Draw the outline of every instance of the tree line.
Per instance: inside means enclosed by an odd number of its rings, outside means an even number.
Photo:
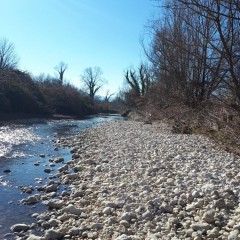
[[[239,1],[233,0],[222,1],[218,0],[170,0],[166,1],[156,1],[162,14],[159,18],[152,21],[149,25],[151,36],[151,42],[143,45],[148,60],[147,64],[141,64],[138,69],[126,69],[125,80],[129,87],[120,95],[122,99],[128,106],[135,107],[152,104],[158,109],[176,103],[181,103],[193,109],[200,109],[209,104],[217,101],[223,103],[230,108],[235,109],[239,114],[240,110],[240,5]]]
[[[110,97],[113,95],[107,92],[105,99],[99,99],[95,96],[103,86],[105,82],[102,76],[103,73],[100,67],[89,67],[84,70],[81,76],[81,80],[84,85],[83,89],[79,89],[68,83],[64,83],[65,76],[68,66],[65,62],[61,62],[54,68],[57,73],[55,77],[49,75],[41,74],[38,76],[33,76],[27,72],[22,71],[18,69],[18,58],[15,52],[13,44],[6,39],[2,38],[0,41],[0,114],[20,113],[25,114],[48,115],[56,114],[73,115],[79,117],[100,112],[109,112],[114,111],[110,105]]]

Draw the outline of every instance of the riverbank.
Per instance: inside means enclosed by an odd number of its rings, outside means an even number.
[[[212,141],[205,137],[196,135],[172,134],[168,126],[162,123],[145,124],[141,122],[119,121],[106,123],[96,128],[88,130],[78,136],[60,139],[57,143],[72,148],[72,160],[62,164],[56,176],[51,176],[51,180],[44,190],[41,200],[49,207],[49,211],[35,216],[37,220],[37,225],[43,228],[42,238],[31,235],[28,239],[105,239],[129,240],[138,239],[215,239],[239,239],[240,221],[239,189],[240,177],[239,173],[240,163],[239,157],[219,149]],[[28,230],[24,233],[15,233],[25,240],[31,232],[33,226],[23,225],[15,225],[13,231]],[[64,190],[56,193],[57,188],[69,184],[73,187],[70,193]],[[54,177],[59,177],[59,181],[54,181]]]
[[[0,117],[0,126],[10,124],[27,124],[40,123],[44,123],[50,120],[75,120],[80,119],[82,118],[78,118],[75,116],[71,116],[58,114],[50,115],[45,115],[27,114],[21,114],[23,113],[15,114],[2,114],[1,112]]]
[[[88,119],[94,117],[98,117],[117,116],[122,116],[119,114],[110,114],[112,113],[107,114],[103,113],[99,113],[99,114],[88,115],[80,117],[72,115],[52,114],[54,115],[43,115],[23,114],[0,114],[0,126],[12,124],[21,124],[25,125],[32,124],[41,123],[45,123],[54,120],[81,120]]]

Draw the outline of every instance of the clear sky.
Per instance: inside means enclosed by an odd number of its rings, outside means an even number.
[[[117,92],[122,85],[124,78],[124,70],[131,66],[138,66],[140,62],[145,60],[144,53],[140,43],[141,36],[145,34],[148,21],[160,10],[156,8],[156,2],[151,0],[0,0],[0,37],[6,38],[14,44],[16,52],[20,59],[19,68],[27,71],[35,75],[42,73],[54,75],[55,71],[54,68],[61,60],[69,65],[64,77],[77,87],[81,87],[80,82],[80,75],[86,67],[90,67],[99,66],[103,72],[103,77],[109,82],[100,93],[103,95],[108,88],[111,92]]]

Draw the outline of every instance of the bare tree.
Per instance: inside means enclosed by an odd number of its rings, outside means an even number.
[[[102,71],[100,67],[95,67],[97,66],[93,67],[86,68],[81,76],[81,80],[86,88],[87,88],[87,90],[91,99],[94,100],[94,98],[96,94],[103,85],[104,84],[104,80],[102,77],[103,72]]]
[[[16,68],[19,60],[16,54],[15,55],[14,45],[6,39],[5,38],[1,38],[3,39],[0,39],[0,70],[14,68],[12,69]]]
[[[165,94],[171,98],[180,99],[189,105],[194,107],[207,102],[214,94],[221,83],[227,78],[225,68],[225,62],[223,53],[218,50],[223,47],[217,36],[217,30],[215,25],[211,18],[211,13],[205,12],[204,16],[200,15],[195,11],[183,4],[181,0],[169,0],[164,17],[159,21],[154,21],[150,29],[154,31],[154,36],[148,56],[154,67],[154,70],[159,83]],[[210,1],[203,1],[207,4],[211,5]]]
[[[109,89],[108,91],[107,89],[107,92],[105,96],[105,102],[109,102],[110,98],[114,95],[116,94],[114,93],[111,94]]]
[[[136,70],[132,69],[127,70],[125,74],[125,78],[128,84],[135,93],[137,97],[143,96],[148,92],[151,81],[149,72],[147,68],[147,67],[142,64],[141,63],[137,73]]]
[[[67,64],[61,61],[54,69],[58,72],[59,76],[59,80],[61,85],[63,85],[64,75],[65,71],[67,70],[68,66]]]
[[[207,1],[203,0],[177,0],[180,2],[197,15],[210,20],[212,24],[214,24],[216,31],[214,38],[211,42],[211,47],[221,55],[223,59],[223,65],[225,69],[226,74],[225,83],[231,91],[234,99],[234,103],[239,110],[240,106],[240,73],[239,75],[240,60],[240,4],[239,0],[227,0],[223,1],[217,0],[211,0]]]

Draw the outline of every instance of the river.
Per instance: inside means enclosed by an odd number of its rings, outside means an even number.
[[[80,133],[87,129],[95,126],[105,121],[116,120],[122,119],[122,117],[115,115],[109,115],[111,116],[90,117],[83,120],[52,120],[41,123],[25,124],[15,124],[5,125],[0,127],[0,214],[0,239],[14,239],[14,235],[12,235],[10,228],[13,224],[20,223],[30,224],[36,222],[35,221],[31,214],[46,210],[46,207],[40,203],[33,205],[24,205],[20,203],[20,200],[29,196],[27,193],[22,193],[20,188],[32,186],[33,190],[49,181],[48,178],[49,174],[44,172],[44,168],[52,168],[51,174],[55,174],[57,166],[53,167],[49,167],[49,158],[63,157],[66,162],[71,159],[70,149],[62,147],[55,148],[54,142],[59,138]],[[32,194],[40,193],[35,189]],[[39,161],[39,167],[33,164]],[[38,178],[41,178],[40,183]]]

